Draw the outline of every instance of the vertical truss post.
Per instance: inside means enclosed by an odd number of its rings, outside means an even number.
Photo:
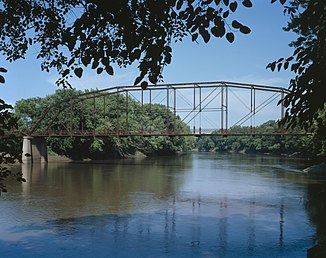
[[[221,89],[221,134],[224,134],[224,87],[222,84]]]
[[[253,106],[253,87],[251,87],[250,92],[250,117],[251,115],[250,120],[250,134],[252,135],[253,133],[252,122]]]
[[[199,109],[200,115],[199,130],[199,134],[201,134],[201,119],[202,105],[202,89],[199,85]]]
[[[225,107],[226,116],[225,123],[225,129],[227,134],[228,126],[228,86],[226,86],[226,95],[225,104],[226,102]]]
[[[193,121],[194,119],[193,133],[196,134],[195,118],[196,116],[195,112],[196,110],[196,86],[194,83],[194,94],[193,94],[194,96],[193,103],[194,101],[193,106]]]
[[[250,133],[251,135],[255,135],[255,124],[253,127],[252,118],[253,118],[255,122],[256,106],[256,96],[255,92],[256,92],[254,87],[251,87],[251,99],[250,110],[251,118]]]
[[[250,115],[252,115],[253,111],[253,89],[252,86],[250,91],[251,93],[250,97],[251,95],[250,100]],[[250,118],[250,133],[252,136],[252,118]]]
[[[93,135],[95,138],[96,124],[96,101],[95,94],[94,92],[93,99],[93,111],[94,115],[93,130]]]
[[[254,122],[254,126],[253,131],[255,135],[256,132],[256,125],[255,120],[256,116],[255,118],[256,112],[256,91],[254,87],[253,92],[253,114]]]
[[[176,88],[174,88],[174,135],[176,132]]]
[[[167,102],[166,117],[166,128],[168,135],[169,133],[169,86],[167,86]]]
[[[116,97],[116,133],[118,136],[119,132],[119,88],[117,88]]]
[[[144,103],[144,91],[145,90],[141,89],[141,112],[143,115],[144,109],[143,110]],[[141,129],[143,135],[144,132],[144,125],[142,122],[142,128]]]
[[[128,90],[126,90],[126,131],[127,135],[129,131],[128,118]]]
[[[280,127],[282,136],[284,135],[284,126],[283,122],[285,115],[284,99],[284,91],[282,88],[281,95],[281,129]]]

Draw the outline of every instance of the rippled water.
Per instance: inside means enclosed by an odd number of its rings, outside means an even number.
[[[305,257],[308,249],[315,245],[317,241],[325,236],[325,195],[321,195],[325,188],[322,182],[307,177],[299,171],[307,164],[301,164],[296,160],[289,160],[264,156],[232,155],[224,155],[213,153],[201,153],[176,157],[115,161],[92,164],[88,163],[50,163],[46,165],[23,165],[21,168],[28,183],[10,182],[7,194],[0,197],[0,257]]]

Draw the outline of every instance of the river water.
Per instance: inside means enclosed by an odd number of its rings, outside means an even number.
[[[22,165],[21,169],[27,181],[26,183],[9,182],[8,193],[0,196],[0,257],[306,257],[307,251],[325,236],[325,203],[324,184],[301,173],[300,170],[307,165],[296,160],[262,156],[238,155],[210,153],[196,153],[177,157],[151,158],[139,160],[125,160],[96,163],[57,163]]]

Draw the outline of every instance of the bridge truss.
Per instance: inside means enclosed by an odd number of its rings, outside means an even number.
[[[208,82],[186,83],[153,85],[144,90],[137,86],[121,86],[92,91],[71,97],[48,107],[33,127],[20,133],[24,135],[36,137],[93,137],[116,136],[120,137],[131,136],[194,136],[217,135],[223,136],[234,135],[300,135],[305,133],[298,131],[289,131],[281,127],[277,129],[273,128],[260,131],[257,126],[269,120],[279,120],[284,118],[285,111],[282,100],[289,90],[279,87],[228,82]],[[155,112],[162,114],[162,107],[165,114],[164,126],[158,128],[150,123],[155,123],[154,119],[145,119],[135,124],[134,118],[149,116],[155,119]],[[188,126],[180,126],[180,120]],[[91,116],[91,125],[89,122]]]

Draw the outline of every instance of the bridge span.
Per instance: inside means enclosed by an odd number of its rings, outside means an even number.
[[[32,128],[19,132],[20,135],[36,137],[65,137],[69,136],[76,137],[115,136],[172,136],[237,135],[277,135],[298,134],[298,131],[290,131],[283,128],[260,131],[256,127],[260,124],[270,119],[279,120],[284,117],[284,107],[281,100],[289,92],[285,88],[261,85],[226,82],[198,82],[196,83],[186,83],[151,85],[145,91],[137,86],[121,86],[87,92],[79,95],[73,96],[49,106]],[[137,128],[130,126],[129,119],[136,114],[154,114],[156,105],[164,105],[166,110],[165,119],[165,127],[153,129],[150,121],[143,121]],[[98,128],[98,124],[106,120],[110,120],[110,128]],[[189,126],[187,128],[177,128],[177,117]],[[85,125],[85,115],[89,116],[92,112],[93,124]],[[110,107],[116,110],[114,116],[109,111]],[[87,103],[92,105],[92,110],[86,109]],[[236,130],[241,126],[247,129]],[[44,124],[45,120],[50,123]]]
[[[34,123],[32,127],[15,133],[16,135],[24,136],[24,142],[31,144],[32,139],[38,139],[46,137],[106,137],[110,136],[119,137],[142,136],[142,137],[161,136],[209,136],[214,135],[225,136],[288,135],[303,135],[303,131],[287,130],[282,127],[271,129],[259,130],[257,126],[269,120],[280,120],[284,118],[285,110],[282,100],[288,92],[286,88],[272,86],[219,81],[215,82],[205,82],[183,83],[150,85],[145,91],[138,86],[120,86],[97,90],[91,90],[82,94],[71,96],[46,108],[38,121]],[[135,124],[135,117],[150,117],[155,118],[155,112],[162,113],[163,106],[165,120],[164,125],[160,127],[154,126],[154,119],[143,119]],[[31,148],[25,145],[24,152],[28,153]],[[181,121],[187,126],[180,126]],[[41,144],[38,149],[44,149]]]

